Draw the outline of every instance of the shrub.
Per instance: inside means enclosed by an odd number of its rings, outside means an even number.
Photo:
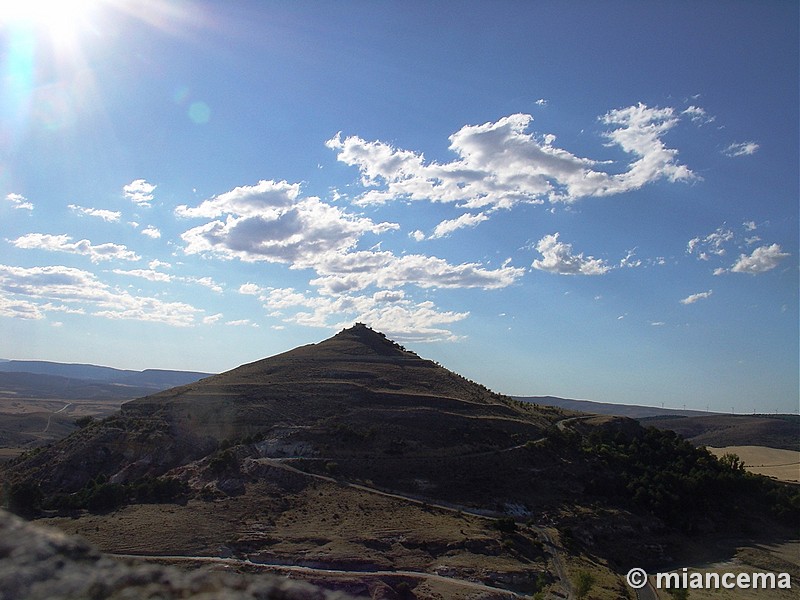
[[[25,517],[29,517],[35,515],[41,507],[43,499],[43,495],[38,485],[31,482],[21,482],[11,485],[8,495],[8,510],[16,514]]]
[[[509,534],[517,531],[517,525],[515,520],[511,517],[504,517],[498,519],[493,522],[492,526],[500,532]]]
[[[86,506],[89,511],[93,513],[99,513],[111,511],[125,504],[127,500],[127,495],[125,486],[119,484],[107,483],[97,484],[91,492],[90,492],[86,502]]]
[[[78,427],[83,428],[87,427],[93,424],[95,421],[94,417],[90,416],[91,415],[88,415],[77,418],[74,422]]]

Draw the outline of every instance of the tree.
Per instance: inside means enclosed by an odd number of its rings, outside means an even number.
[[[26,481],[13,484],[10,488],[8,495],[8,510],[20,516],[27,517],[35,515],[40,509],[43,499],[43,495],[38,485],[31,482]]]

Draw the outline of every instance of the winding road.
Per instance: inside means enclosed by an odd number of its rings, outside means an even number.
[[[461,579],[425,572],[394,570],[356,571],[261,562],[254,562],[249,559],[197,556],[176,556],[112,554],[110,556],[126,559],[144,559],[223,564],[255,567],[292,573],[291,572],[315,575],[333,575],[366,577],[393,576],[403,576],[461,585],[479,591],[502,594],[510,598],[526,598],[526,596],[512,591],[491,586],[480,582]],[[258,463],[285,470],[302,476],[337,485],[345,486],[357,490],[422,506],[460,514],[467,514],[479,518],[494,521],[508,516],[506,514],[450,503],[432,501],[421,497],[350,482],[301,470],[287,463],[294,458],[277,458],[264,457],[251,460]],[[561,550],[549,531],[543,527],[530,525],[550,554],[552,566],[562,592],[557,597],[571,600],[575,597],[566,566],[561,556]],[[507,452],[524,447],[525,443],[508,448],[478,453],[483,454]],[[566,423],[583,417],[571,417],[557,422],[558,428],[563,430]],[[643,595],[638,595],[639,600],[657,600],[655,595]],[[532,442],[541,443],[548,438],[543,437]]]
[[[62,412],[71,406],[72,406],[72,403],[68,403],[60,409],[51,413],[48,418],[47,424],[45,428],[41,433],[43,434],[48,432],[51,422],[53,416]]]
[[[402,570],[352,570],[332,569],[264,562],[254,562],[249,559],[244,559],[213,557],[171,556],[153,555],[110,554],[110,556],[125,559],[136,559],[161,560],[175,562],[196,562],[253,567],[276,571],[314,575],[332,575],[370,577],[379,577],[396,576],[423,579],[458,585],[479,591],[505,595],[511,598],[525,598],[525,596],[512,591],[487,585],[479,582],[439,575],[434,573]]]

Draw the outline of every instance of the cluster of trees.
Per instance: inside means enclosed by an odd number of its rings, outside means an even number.
[[[587,492],[601,496],[625,499],[657,516],[665,521],[686,531],[692,531],[702,524],[708,525],[710,519],[722,524],[747,510],[757,510],[786,520],[800,511],[800,490],[746,472],[738,458],[732,455],[719,460],[704,448],[697,448],[672,431],[663,431],[652,427],[646,429],[638,436],[632,437],[619,431],[597,429],[584,439],[582,450],[604,467],[596,470],[587,485]]]
[[[183,501],[188,491],[186,484],[175,478],[163,477],[159,478],[147,477],[126,483],[110,483],[105,476],[101,475],[91,481],[78,492],[71,494],[60,493],[45,497],[38,485],[29,481],[19,482],[11,485],[7,493],[8,509],[16,514],[27,517],[35,516],[42,510],[75,510],[86,509],[94,513],[106,512],[131,503],[171,503]]]

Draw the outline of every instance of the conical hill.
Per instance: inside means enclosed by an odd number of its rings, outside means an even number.
[[[36,458],[34,471],[42,486],[74,492],[99,473],[117,482],[162,473],[215,451],[220,444],[229,445],[245,440],[258,440],[265,455],[338,461],[359,457],[420,459],[454,457],[507,448],[538,437],[551,420],[543,413],[519,407],[514,402],[413,353],[362,324],[358,324],[326,340],[235,368],[230,371],[126,403],[119,414],[69,437]]]

